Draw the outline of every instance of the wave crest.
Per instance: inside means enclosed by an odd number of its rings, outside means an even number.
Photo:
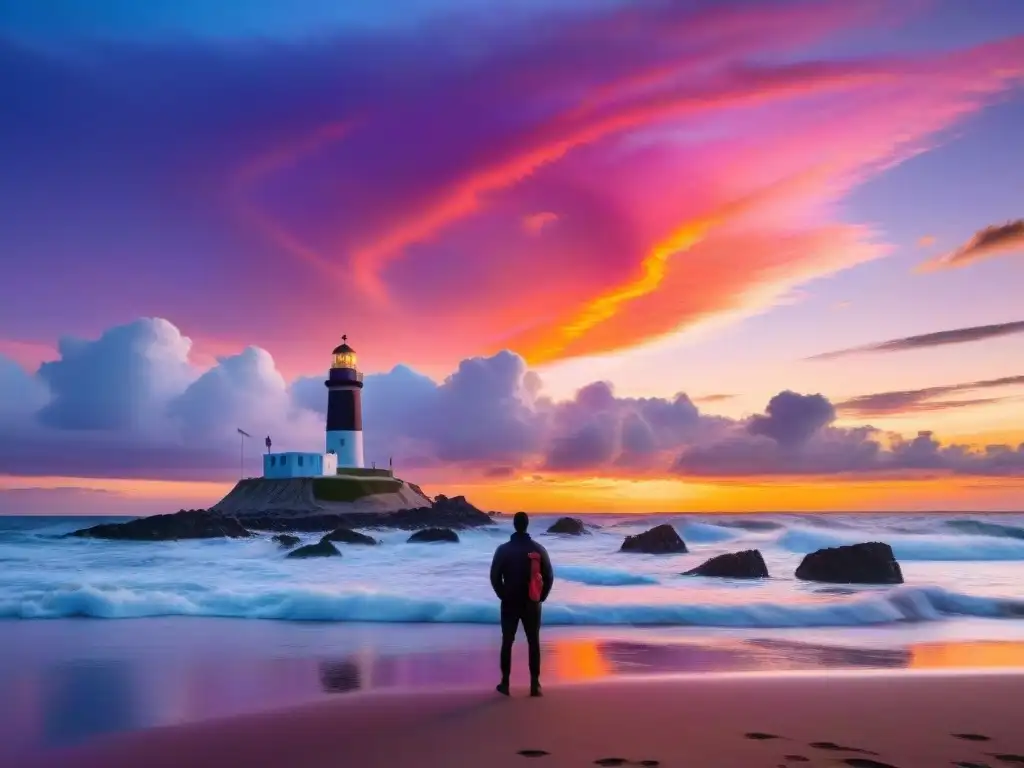
[[[777,541],[779,546],[793,553],[805,554],[824,548],[840,546],[881,539],[891,546],[897,559],[909,561],[1015,561],[1024,560],[1024,540],[986,536],[901,534],[876,536],[867,532],[855,533],[844,533],[794,528],[785,532]]]
[[[499,620],[499,605],[493,600],[427,600],[364,590],[336,591],[301,588],[249,594],[219,590],[176,592],[81,585],[34,592],[15,599],[0,599],[0,618],[33,618],[87,617],[116,619],[174,615],[334,622],[494,624]],[[902,587],[882,593],[876,592],[809,603],[752,602],[740,604],[545,604],[546,625],[643,625],[754,628],[867,626],[906,622],[938,621],[949,617],[1024,618],[1024,601],[978,597],[931,587]]]
[[[622,570],[584,566],[567,565],[555,567],[555,574],[556,578],[587,585],[606,586],[649,585],[660,583],[655,578]]]

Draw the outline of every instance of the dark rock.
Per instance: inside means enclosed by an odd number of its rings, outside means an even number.
[[[563,517],[559,519],[547,529],[548,533],[575,535],[589,534],[581,520],[577,518],[567,517]]]
[[[471,504],[462,496],[449,498],[442,495],[437,497],[431,506],[379,513],[367,512],[308,514],[297,512],[292,514],[285,511],[264,515],[245,517],[245,525],[255,530],[281,532],[315,532],[332,531],[338,528],[375,528],[411,530],[433,527],[443,527],[453,529],[462,529],[495,524],[491,517]]]
[[[299,537],[288,534],[279,534],[272,537],[272,541],[276,542],[283,547],[290,548],[296,546],[300,543]]]
[[[804,557],[795,574],[798,579],[821,582],[834,583],[891,584],[903,583],[901,568],[888,544],[877,542],[871,542],[818,550]]]
[[[490,516],[467,501],[463,495],[450,498],[438,494],[431,506],[397,511],[385,514],[377,524],[383,527],[410,530],[434,527],[440,528],[461,529],[495,524]]]
[[[324,536],[322,540],[327,541],[361,545],[375,545],[379,543],[377,540],[365,534],[360,533],[344,527],[339,527]]]
[[[413,533],[408,540],[408,543],[437,542],[449,542],[458,543],[460,540],[456,532],[447,528],[428,528]]]
[[[278,512],[269,514],[254,516],[246,515],[244,519],[246,526],[254,530],[267,531],[315,533],[331,531],[339,527],[343,527],[355,524],[365,524],[368,515],[362,513],[342,514],[331,513],[310,515],[303,513]]]
[[[691,575],[713,577],[748,579],[769,577],[767,567],[759,550],[748,550],[739,552],[723,554],[709,559],[699,566],[684,573],[683,575]]]
[[[72,532],[69,536],[111,539],[149,541],[215,538],[241,538],[253,536],[237,519],[202,510],[182,510],[175,513],[140,518],[122,523],[101,524]]]
[[[330,541],[322,540],[317,543],[303,546],[289,553],[286,558],[303,558],[318,557],[341,556],[341,553]]]
[[[642,533],[632,536],[627,536],[619,551],[657,554],[684,553],[688,551],[684,541],[680,537],[674,527],[668,524],[663,524]]]

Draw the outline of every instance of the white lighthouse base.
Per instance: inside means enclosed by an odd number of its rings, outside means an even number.
[[[362,431],[327,431],[326,436],[326,450],[337,455],[337,465],[339,469],[348,468],[360,468],[364,467],[363,450],[363,436]]]

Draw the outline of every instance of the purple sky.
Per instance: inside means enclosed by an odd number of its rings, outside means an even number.
[[[373,7],[314,0],[301,5],[255,0],[237,8],[192,1],[0,2],[0,243],[5,291],[0,306],[0,422],[17,440],[0,447],[0,488],[78,488],[77,479],[107,479],[118,493],[135,493],[133,482],[224,483],[238,470],[234,428],[275,433],[282,448],[320,448],[323,369],[339,336],[347,332],[376,388],[367,387],[367,446],[374,461],[394,455],[440,488],[467,475],[485,486],[538,476],[572,484],[589,477],[707,487],[765,476],[795,477],[812,490],[825,476],[952,482],[957,477],[1001,478],[997,506],[1021,500],[1024,429],[1022,304],[1024,235],[1024,149],[1024,5],[1014,0],[623,2],[524,2],[498,16],[481,0],[405,0]],[[672,506],[671,490],[650,503]],[[45,458],[64,455],[59,472]]]

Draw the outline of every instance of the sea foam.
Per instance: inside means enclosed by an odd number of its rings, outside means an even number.
[[[248,594],[218,590],[178,592],[104,587],[86,584],[24,594],[20,599],[0,599],[0,618],[27,618],[91,617],[112,619],[163,616],[197,616],[304,621],[398,623],[497,623],[500,609],[495,600],[430,600],[374,591],[295,588]],[[950,616],[997,618],[1024,618],[1024,601],[975,597],[932,587],[902,587],[897,589],[802,603],[782,603],[763,601],[727,604],[712,603],[648,604],[641,603],[601,604],[546,602],[543,617],[547,625],[648,625],[752,628],[868,626],[905,622],[937,621]]]

